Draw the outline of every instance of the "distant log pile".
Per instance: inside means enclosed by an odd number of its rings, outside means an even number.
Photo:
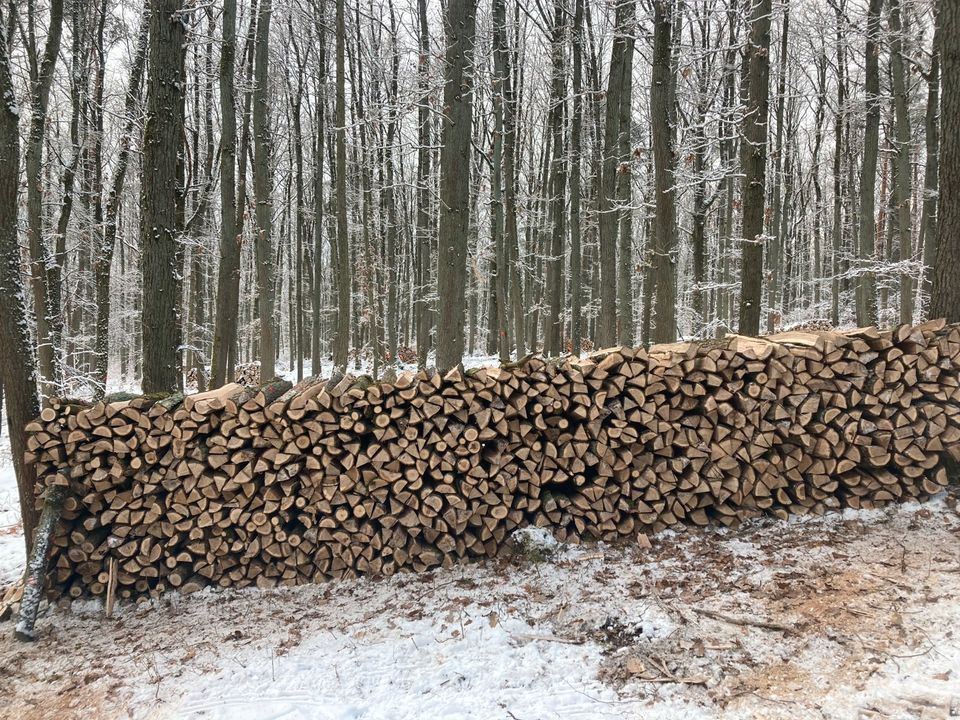
[[[257,361],[246,363],[235,366],[235,382],[248,387],[258,387],[261,383],[260,363]]]
[[[932,322],[893,331],[793,332],[760,339],[736,337],[714,342],[600,351],[586,358],[548,362],[533,356],[512,366],[451,373],[420,371],[378,383],[367,377],[311,378],[294,387],[282,380],[251,389],[235,383],[203,394],[97,403],[54,402],[30,428],[27,460],[35,464],[44,485],[66,487],[62,527],[53,540],[52,580],[58,592],[104,594],[112,566],[121,598],[173,589],[190,592],[207,584],[266,587],[450,565],[461,558],[496,555],[513,529],[527,524],[549,528],[560,541],[621,540],[681,523],[730,525],[765,512],[781,517],[845,507],[861,508],[938,493],[947,483],[946,463],[960,453],[960,327]]]

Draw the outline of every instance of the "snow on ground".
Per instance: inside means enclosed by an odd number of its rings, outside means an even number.
[[[383,720],[417,719],[508,720],[771,718],[949,718],[960,710],[960,520],[957,489],[929,503],[811,518],[751,521],[738,530],[683,528],[628,547],[558,545],[538,531],[526,531],[513,555],[447,570],[268,591],[207,591],[186,597],[171,594],[151,603],[122,605],[113,619],[107,620],[98,601],[47,610],[39,620],[40,640],[28,646],[12,641],[9,623],[0,636],[0,718],[119,718]]]
[[[24,546],[20,519],[19,498],[17,490],[16,478],[11,456],[9,437],[4,426],[2,435],[0,435],[0,587],[13,581],[21,575],[24,564]]]

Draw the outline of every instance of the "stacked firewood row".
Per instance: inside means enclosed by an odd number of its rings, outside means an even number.
[[[550,362],[531,356],[511,366],[468,371],[403,373],[378,383],[367,377],[310,378],[294,387],[278,379],[254,389],[238,383],[200,394],[96,403],[56,402],[31,424],[27,460],[35,464],[43,485],[67,488],[63,523],[53,542],[52,581],[58,592],[103,594],[114,580],[121,598],[176,589],[186,593],[207,585],[267,587],[450,565],[461,558],[495,555],[515,528],[531,525],[549,528],[561,542],[631,539],[681,523],[730,525],[765,512],[779,517],[930,496],[947,485],[947,464],[960,453],[960,327],[933,322],[889,331],[806,332],[639,349],[613,348],[582,358]]]

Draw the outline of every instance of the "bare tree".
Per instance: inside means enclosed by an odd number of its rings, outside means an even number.
[[[27,52],[30,80],[30,122],[25,152],[25,168],[27,187],[27,231],[31,255],[32,285],[39,351],[39,371],[41,375],[41,387],[44,397],[55,393],[62,379],[62,366],[57,357],[62,329],[61,309],[59,305],[62,259],[52,257],[44,237],[42,171],[42,162],[48,106],[62,31],[64,8],[63,0],[51,0],[46,42],[41,57],[36,40],[37,20],[36,3],[28,3],[26,30],[19,24]]]
[[[655,322],[652,337],[654,342],[673,342],[676,338],[676,270],[675,266],[676,238],[676,220],[674,190],[674,165],[673,130],[670,124],[671,107],[673,102],[671,48],[675,3],[671,0],[658,0],[654,4],[654,44],[650,98],[651,126],[654,161],[655,222],[651,274],[655,288]]]
[[[758,335],[761,310],[763,260],[765,193],[769,99],[769,64],[771,0],[753,0],[751,7],[750,32],[746,63],[747,104],[742,124],[741,141],[741,164],[744,174],[742,196],[743,219],[742,224],[741,286],[739,318],[739,333],[749,335]]]
[[[344,0],[336,0],[336,105],[335,112],[336,134],[336,251],[333,255],[337,293],[337,309],[335,337],[333,343],[333,358],[335,367],[346,369],[350,338],[351,284],[347,213],[346,176],[346,149],[345,50],[346,34]]]
[[[895,202],[899,240],[900,260],[905,265],[912,260],[912,217],[911,208],[912,186],[911,173],[912,137],[908,92],[908,81],[903,48],[904,37],[900,0],[889,0],[889,26],[891,33],[891,72],[893,83],[893,101],[895,117],[895,141],[896,191]],[[911,323],[913,316],[913,277],[905,267],[900,274],[900,323]]]
[[[467,244],[470,209],[470,177],[473,97],[472,79],[476,16],[475,0],[449,0],[445,16],[446,50],[446,68],[443,100],[444,118],[442,128],[440,159],[440,217],[438,242],[439,246],[437,276],[439,302],[437,332],[437,368],[444,372],[462,363],[464,348],[464,334]]]
[[[932,285],[933,266],[936,258],[938,177],[939,172],[940,102],[940,66],[941,24],[934,16],[935,29],[931,49],[931,59],[926,78],[927,82],[927,100],[924,123],[926,151],[921,225],[919,242],[923,249],[923,271],[922,288],[925,294],[929,296]]]
[[[952,322],[960,321],[960,3],[946,1],[940,3],[937,19],[940,42],[941,72],[940,135],[939,191],[937,221],[937,252],[933,275],[930,317],[943,317]]]
[[[134,134],[137,128],[141,92],[150,23],[150,12],[147,8],[142,17],[136,48],[131,67],[124,109],[124,124],[116,166],[107,202],[102,239],[94,260],[97,317],[96,322],[95,352],[96,356],[96,379],[101,390],[105,393],[108,379],[109,356],[109,322],[113,304],[110,289],[110,280],[118,230],[118,225],[126,178],[135,139]]]
[[[142,184],[142,219],[141,223],[143,283],[143,392],[148,393],[176,391],[180,385],[178,351],[180,340],[179,333],[177,245],[182,219],[178,210],[181,195],[178,164],[183,136],[184,114],[184,26],[182,21],[180,0],[151,0],[150,48],[147,93],[147,114],[144,135],[143,166],[150,179]]]
[[[614,208],[617,184],[621,103],[625,92],[625,83],[632,82],[632,54],[629,49],[633,42],[632,31],[635,15],[636,0],[620,0],[616,6],[616,17],[607,90],[603,144],[603,161],[599,201],[600,275],[600,312],[597,330],[597,340],[602,345],[612,345],[616,339],[617,309],[616,305],[617,273],[616,259],[618,226],[618,215]]]
[[[867,12],[866,31],[865,87],[867,108],[866,123],[864,133],[864,147],[860,183],[859,257],[862,264],[866,265],[859,274],[857,288],[857,322],[861,325],[874,325],[877,320],[877,307],[875,273],[871,266],[875,259],[875,192],[877,159],[879,144],[880,102],[880,87],[878,49],[882,0],[870,0]]]
[[[261,377],[265,380],[275,377],[276,346],[274,328],[274,257],[272,239],[272,217],[271,168],[273,145],[269,115],[269,91],[268,80],[270,23],[272,12],[272,0],[260,0],[258,12],[255,58],[255,80],[253,104],[254,164],[254,191],[256,202],[256,255],[259,308]]]
[[[4,296],[0,306],[0,368],[13,460],[17,481],[26,550],[29,557],[38,516],[35,506],[36,469],[34,463],[25,463],[26,440],[25,425],[39,414],[36,377],[37,365],[34,347],[30,337],[21,268],[21,255],[18,239],[18,196],[20,159],[19,136],[19,112],[9,56],[9,39],[7,35],[9,16],[4,17],[4,7],[0,6],[0,133],[0,288]]]
[[[239,310],[240,237],[236,228],[237,202],[235,191],[236,179],[236,113],[234,83],[236,48],[236,0],[223,0],[221,54],[219,70],[219,95],[221,118],[220,157],[220,257],[216,301],[216,312],[211,365],[211,384],[216,388],[228,381],[228,360],[237,341],[237,317]]]

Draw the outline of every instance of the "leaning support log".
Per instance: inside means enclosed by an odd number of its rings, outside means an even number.
[[[65,495],[65,487],[56,484],[48,490],[36,532],[31,555],[27,566],[19,620],[15,628],[15,637],[22,641],[36,640],[35,623],[46,580],[51,540],[62,513]]]

